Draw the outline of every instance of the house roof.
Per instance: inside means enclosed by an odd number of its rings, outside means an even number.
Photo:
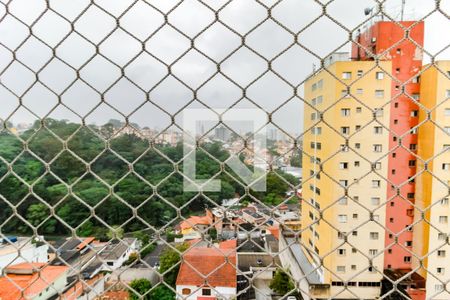
[[[135,238],[124,238],[123,241],[117,240],[113,240],[107,244],[107,246],[100,253],[100,257],[104,260],[116,260],[120,258],[129,248],[136,240]]]
[[[211,286],[212,287],[237,287],[236,256],[235,250],[227,249],[222,249],[202,247],[192,248],[184,254],[176,282],[177,285]]]
[[[192,216],[187,219],[181,222],[180,225],[181,230],[183,230],[191,228],[195,226],[196,225],[207,225],[211,224],[211,221],[209,217],[207,216]]]
[[[227,240],[219,243],[219,248],[222,249],[236,249],[237,245],[237,240]]]
[[[11,266],[5,269],[7,275],[0,278],[0,299],[5,300],[14,300],[26,298],[31,298],[39,294],[59,278],[64,275],[68,268],[67,266],[56,266],[46,265],[42,263],[23,263]]]

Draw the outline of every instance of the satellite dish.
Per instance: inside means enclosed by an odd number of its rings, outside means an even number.
[[[368,15],[372,12],[372,8],[365,8],[364,10],[364,14],[367,16]]]

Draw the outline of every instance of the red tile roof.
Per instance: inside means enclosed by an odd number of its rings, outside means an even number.
[[[36,296],[62,276],[65,276],[65,273],[68,268],[67,266],[52,266],[41,263],[23,263],[11,266],[6,269],[7,275],[0,278],[0,300],[16,300],[25,298],[28,299]]]
[[[178,285],[210,286],[213,287],[237,287],[236,262],[236,254],[235,250],[210,248],[204,247],[199,247],[197,248],[192,248],[183,255],[183,260],[181,264],[176,283]]]
[[[219,248],[222,249],[236,249],[237,245],[237,240],[229,240],[225,241],[219,243]]]
[[[181,230],[191,228],[196,225],[207,225],[211,224],[211,219],[207,216],[192,216],[187,219],[181,222],[180,226]]]
[[[129,298],[129,293],[126,291],[110,291],[103,294],[97,298],[95,299],[102,300],[128,300]]]

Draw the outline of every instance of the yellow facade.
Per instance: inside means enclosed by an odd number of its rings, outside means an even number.
[[[329,284],[331,288],[320,291],[316,298],[351,299],[373,299],[380,295],[380,283],[383,271],[383,261],[386,190],[388,141],[389,137],[389,103],[391,92],[391,81],[388,73],[391,69],[391,63],[384,61],[377,64],[372,61],[338,61],[309,78],[305,85],[305,93],[303,157],[302,224],[302,241],[310,262],[319,267],[324,284]],[[341,286],[343,282],[351,282],[347,290]],[[347,86],[349,86],[350,95],[346,95]],[[347,244],[342,236],[347,235]],[[346,195],[345,183],[347,185],[348,197]],[[373,267],[369,271],[370,261]]]
[[[450,231],[449,222],[450,216],[449,193],[450,169],[450,61],[440,61],[434,66],[425,66],[421,79],[420,102],[422,106],[419,115],[420,119],[418,151],[419,156],[417,170],[418,176],[416,182],[416,207],[418,211],[424,213],[424,221],[421,213],[415,214],[414,238],[413,243],[415,254],[423,260],[423,268],[420,264],[420,259],[413,260],[414,267],[419,268],[417,272],[427,279],[426,292],[427,299],[446,300],[450,299],[450,293],[441,291],[443,283],[450,281],[450,248],[446,240]],[[431,112],[429,121],[427,111]],[[450,289],[450,284],[447,283],[447,289]]]

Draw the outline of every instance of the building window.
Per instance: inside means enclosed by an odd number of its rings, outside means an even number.
[[[361,146],[360,143],[355,143],[355,147],[356,149],[360,149]]]
[[[412,95],[412,99],[416,101],[419,101],[420,98],[420,94],[418,93],[413,93]]]
[[[415,193],[407,193],[407,198],[409,199],[413,199],[415,195]]]
[[[450,98],[450,89],[448,90],[446,90],[446,98]]]
[[[354,164],[355,167],[359,167],[360,166],[360,162],[359,161],[355,161]]]
[[[444,224],[448,223],[448,216],[439,216],[439,223],[444,223],[442,224],[446,223]]]
[[[450,126],[446,126],[445,128],[444,126],[444,131],[448,134],[450,134]]]
[[[346,197],[343,197],[338,200],[339,205],[347,205],[348,201]]]
[[[418,117],[419,111],[418,110],[415,110],[411,111],[411,117]]]
[[[449,203],[449,198],[446,198],[442,199],[440,203],[441,203],[442,206],[447,206]]]
[[[185,295],[190,295],[191,293],[191,289],[187,288],[183,288],[182,290],[182,294]]]
[[[370,256],[374,256],[377,255],[378,251],[377,249],[369,249],[369,254]]]
[[[374,129],[374,134],[382,134],[383,130],[383,127],[379,126],[375,126]]]
[[[442,284],[435,284],[435,292],[439,292],[444,290],[444,285]]]
[[[202,295],[205,296],[210,296],[211,294],[211,289],[202,289]]]
[[[342,162],[339,164],[339,168],[342,169],[348,169],[348,162]]]
[[[446,234],[442,233],[438,233],[438,240],[445,240],[446,238]]]
[[[323,79],[320,79],[317,83],[317,88],[322,89],[323,87]]]
[[[362,88],[358,88],[356,91],[356,94],[361,95],[363,94],[363,89]]]
[[[374,205],[379,205],[380,203],[380,198],[378,197],[371,197],[371,204]]]
[[[450,170],[450,163],[443,163],[442,166],[442,170]]]
[[[411,256],[404,256],[404,262],[407,263],[411,263]]]
[[[445,268],[441,267],[438,267],[437,270],[437,274],[442,275],[445,273]]]
[[[341,152],[348,152],[349,151],[349,147],[345,145],[340,145],[340,148]]]
[[[355,131],[359,131],[361,129],[361,125],[356,125],[355,127]]]
[[[344,239],[346,235],[346,232],[338,232],[338,239]]]
[[[311,88],[313,92],[314,91],[317,89],[317,83],[313,83],[315,84],[312,84]]]
[[[350,127],[341,127],[341,133],[344,135],[349,135],[350,133]]]
[[[377,80],[381,80],[384,79],[384,72],[376,72],[376,78]]]
[[[347,255],[346,254],[346,249],[338,249],[338,255],[343,256]]]
[[[348,108],[344,108],[342,109],[341,110],[341,116],[344,117],[350,116],[350,109]]]
[[[372,180],[372,187],[375,188],[379,188],[381,185],[381,181],[379,180]]]
[[[437,252],[437,256],[440,257],[445,257],[446,255],[446,251],[444,250],[438,250]]]
[[[320,127],[314,127],[311,129],[311,133],[314,135],[321,135],[322,133],[322,128]]]
[[[384,98],[384,90],[375,90],[375,97],[378,98]]]
[[[342,75],[342,79],[351,79],[352,75],[352,73],[350,72],[343,72]]]
[[[416,151],[417,149],[417,144],[410,144],[409,149],[413,151]]]
[[[349,98],[350,96],[347,90],[341,90],[341,97],[345,98]]]
[[[343,187],[347,187],[348,185],[348,180],[339,180],[339,184]]]
[[[412,83],[420,83],[420,76],[419,75],[412,78]]]
[[[358,70],[357,72],[357,76],[360,77],[364,76],[363,75],[363,70]]]
[[[361,107],[357,107],[356,109],[356,113],[361,113],[362,112],[362,108]]]
[[[409,160],[408,164],[410,168],[411,167],[415,167],[416,165],[416,160]]]
[[[383,108],[376,108],[375,111],[375,116],[378,117],[383,117],[384,113],[384,112]]]
[[[370,235],[369,236],[371,240],[378,240],[379,238],[379,233],[377,232],[370,232]]]
[[[347,215],[338,215],[338,222],[341,223],[347,223]]]
[[[381,170],[382,165],[381,162],[376,162],[374,165],[374,169],[377,170]]]
[[[376,152],[382,152],[382,145],[380,144],[374,144],[373,147],[373,151]]]
[[[405,244],[406,247],[412,247],[412,241],[406,241]]]
[[[337,272],[342,273],[346,272],[345,271],[345,266],[337,266]]]

